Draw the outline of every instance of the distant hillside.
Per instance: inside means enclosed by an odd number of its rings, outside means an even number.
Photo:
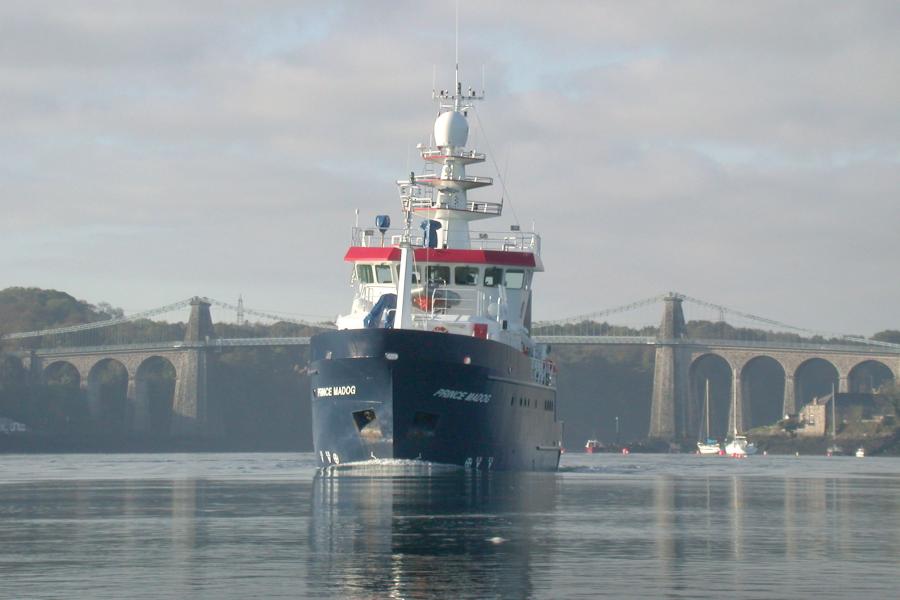
[[[122,314],[121,310],[102,303],[96,306],[82,300],[78,300],[62,291],[33,288],[11,287],[0,291],[0,334],[37,330],[55,327],[80,324],[109,319]]]
[[[685,322],[685,337],[693,339],[708,339],[759,342],[779,342],[825,344],[841,344],[856,343],[840,337],[827,338],[818,335],[809,337],[796,333],[741,327],[736,327],[726,322],[715,322],[703,320],[693,320]],[[640,336],[653,337],[658,335],[658,327],[648,326],[639,329],[620,325],[586,320],[581,322],[552,325],[535,322],[533,335],[588,335],[611,336]],[[900,330],[884,330],[873,335],[871,339],[878,341],[900,344]]]

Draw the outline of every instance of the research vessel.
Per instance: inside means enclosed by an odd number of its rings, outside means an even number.
[[[547,345],[536,343],[531,336],[533,276],[543,270],[540,235],[511,224],[507,231],[474,230],[472,223],[501,217],[504,202],[469,198],[469,191],[493,185],[492,177],[467,174],[467,167],[485,162],[486,155],[467,148],[470,112],[485,93],[461,87],[457,67],[454,89],[432,91],[438,110],[430,143],[417,146],[426,168],[398,181],[402,218],[401,227],[391,228],[390,215],[377,215],[373,227],[355,226],[344,260],[350,264],[350,283],[354,293],[350,313],[337,317],[337,329],[312,337],[310,363],[314,447],[321,467],[331,472],[347,469],[388,469],[557,470],[562,446],[562,426],[558,418],[556,371]]]

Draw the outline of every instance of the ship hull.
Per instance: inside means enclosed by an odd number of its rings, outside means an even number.
[[[556,470],[560,458],[561,425],[558,421],[555,388],[534,381],[531,358],[497,342],[454,334],[392,329],[340,330],[314,336],[311,342],[311,375],[314,447],[322,467],[333,468],[391,463],[403,465],[410,461],[478,470]]]

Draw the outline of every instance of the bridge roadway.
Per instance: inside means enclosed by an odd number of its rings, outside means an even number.
[[[813,353],[820,352],[879,356],[890,355],[900,356],[900,347],[879,347],[850,344],[816,344],[806,343],[704,339],[682,339],[666,340],[651,336],[583,336],[561,335],[538,335],[533,338],[536,342],[560,345],[643,345],[647,346],[674,345],[685,347],[700,347],[712,349],[801,351]],[[220,349],[240,347],[289,346],[304,346],[309,344],[310,337],[301,337],[212,339],[208,341],[187,342],[183,341],[96,346],[47,348],[35,350],[35,355],[49,357],[59,355],[112,354],[135,352],[147,352],[177,349]]]
[[[701,412],[696,373],[701,360],[712,359],[724,364],[731,374],[732,409],[728,419],[744,431],[750,426],[753,407],[749,392],[750,367],[762,360],[775,361],[783,373],[784,391],[780,414],[795,414],[799,405],[810,400],[810,390],[804,387],[802,375],[810,361],[818,359],[830,364],[838,393],[854,392],[865,364],[876,363],[889,371],[893,381],[900,381],[900,346],[869,341],[868,345],[851,343],[822,344],[779,341],[761,341],[693,339],[687,337],[680,296],[672,294],[665,298],[665,310],[658,337],[550,335],[535,336],[536,342],[560,345],[645,346],[654,348],[655,354],[649,437],[664,439],[678,439],[698,430]],[[184,339],[179,341],[68,348],[41,348],[22,357],[36,381],[43,381],[50,365],[67,362],[76,370],[93,414],[99,410],[99,381],[97,365],[109,360],[118,360],[128,372],[128,402],[134,416],[131,423],[138,430],[146,426],[148,415],[148,372],[153,363],[168,359],[175,371],[176,389],[173,404],[174,432],[215,434],[221,427],[219,416],[212,413],[208,403],[206,358],[209,352],[244,347],[305,346],[311,342],[309,337],[251,338],[215,338],[208,302],[197,297],[190,302],[192,310]]]

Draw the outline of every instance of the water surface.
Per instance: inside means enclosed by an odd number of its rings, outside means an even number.
[[[674,597],[796,598],[893,597],[900,566],[900,460],[887,458],[757,457],[743,460],[685,455],[565,455],[560,473],[457,475],[437,477],[316,477],[311,454],[164,454],[156,455],[3,455],[0,506],[0,598],[248,598],[519,598]]]

